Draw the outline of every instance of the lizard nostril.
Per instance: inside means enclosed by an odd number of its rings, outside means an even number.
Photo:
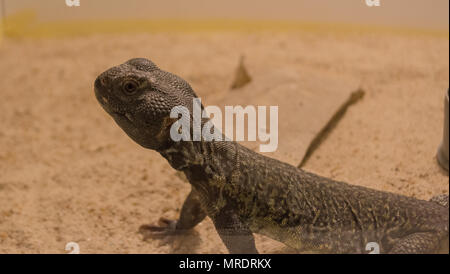
[[[107,84],[107,82],[106,77],[100,77],[100,83],[102,86],[106,86]]]
[[[107,77],[103,77],[101,74],[95,81],[94,85],[96,89],[97,90],[103,92],[107,90],[108,90],[109,81],[108,81]]]

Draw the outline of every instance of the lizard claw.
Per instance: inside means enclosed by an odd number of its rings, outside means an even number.
[[[144,241],[150,238],[159,238],[167,236],[174,235],[178,233],[178,231],[176,228],[177,221],[176,220],[172,220],[162,217],[158,220],[158,225],[144,225],[140,226],[139,231],[139,233],[143,235],[143,239]]]

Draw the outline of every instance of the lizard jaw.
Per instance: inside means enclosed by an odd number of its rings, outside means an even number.
[[[128,123],[133,124],[133,120],[131,115],[128,113],[123,113],[116,111],[112,111],[111,114],[115,120],[116,119],[117,119],[123,122],[124,122]]]

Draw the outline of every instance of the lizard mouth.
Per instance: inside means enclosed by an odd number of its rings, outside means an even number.
[[[112,111],[111,114],[115,119],[120,119],[118,120],[133,124],[133,120],[131,115],[127,113],[124,113],[116,111]]]

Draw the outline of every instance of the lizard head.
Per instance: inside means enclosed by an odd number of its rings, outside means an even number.
[[[186,81],[175,75],[159,69],[154,63],[149,60],[141,58],[134,58],[120,65],[110,68],[98,76],[94,84],[95,95],[101,106],[132,139],[143,147],[156,150],[163,149],[170,145],[171,141],[170,136],[170,128],[175,119],[170,118],[171,109],[176,106],[185,106],[192,112],[192,99],[196,96],[192,89]]]

